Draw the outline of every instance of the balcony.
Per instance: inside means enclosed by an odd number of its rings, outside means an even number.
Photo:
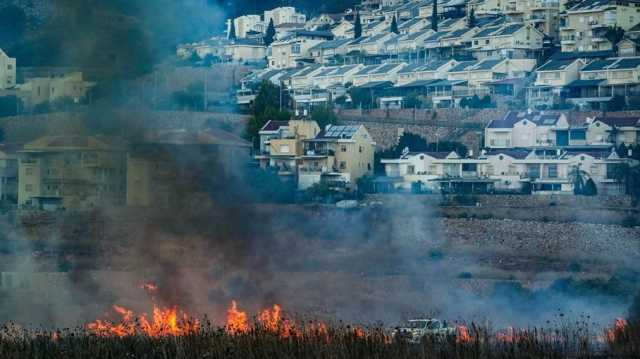
[[[576,40],[575,42],[576,38],[573,36],[564,36],[562,37],[561,38],[561,45],[571,45],[575,44]]]

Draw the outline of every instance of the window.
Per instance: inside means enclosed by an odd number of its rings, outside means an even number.
[[[25,175],[30,176],[28,175],[33,175],[33,168],[29,167],[25,169]]]
[[[359,152],[362,153],[363,151],[363,147],[361,146],[359,146]]]
[[[339,165],[339,168],[342,170],[346,169],[346,163],[345,161],[341,161]]]
[[[616,179],[616,175],[619,171],[621,164],[615,163],[608,163],[610,164],[606,164],[606,179]]]
[[[558,168],[557,164],[550,164],[548,167],[548,178],[557,178],[558,176]]]
[[[407,174],[415,174],[415,166],[411,165],[410,164],[407,168]]]
[[[283,153],[288,153],[290,152],[290,148],[289,145],[281,145],[280,148],[280,152]]]
[[[475,163],[463,163],[462,166],[462,171],[465,172],[476,172],[477,170],[477,164]]]
[[[347,152],[347,146],[343,144],[342,146],[341,144],[341,152]]]
[[[25,192],[32,192],[33,190],[33,185],[29,184],[26,184],[24,188],[25,190]]]
[[[576,130],[571,130],[569,134],[570,134],[570,139],[573,140],[586,140],[586,130],[584,129],[578,129]]]
[[[293,47],[292,48],[291,50],[293,54],[300,54],[301,51],[300,44],[295,44],[291,46]]]
[[[8,64],[7,67],[8,70],[12,70],[13,69],[13,65],[12,64]]]

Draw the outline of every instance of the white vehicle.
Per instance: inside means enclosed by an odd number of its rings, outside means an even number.
[[[402,326],[393,331],[393,336],[396,337],[404,338],[412,343],[419,343],[426,337],[440,339],[455,338],[457,335],[457,328],[453,326],[448,325],[446,321],[430,318],[432,319],[415,319],[409,320]]]

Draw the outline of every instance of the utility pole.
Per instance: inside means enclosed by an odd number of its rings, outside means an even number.
[[[207,71],[205,68],[204,73],[204,78],[203,85],[204,89],[203,96],[203,111],[207,111],[208,100],[207,97],[208,88],[207,79]]]

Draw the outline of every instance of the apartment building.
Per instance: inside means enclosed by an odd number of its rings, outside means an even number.
[[[295,7],[280,7],[270,10],[264,11],[264,23],[268,25],[272,20],[275,26],[283,24],[304,24],[306,21],[306,15],[299,13],[297,13]]]
[[[260,15],[244,15],[234,19],[233,24],[235,28],[235,34],[237,38],[246,38],[248,34],[255,33],[263,33],[266,31],[266,27]],[[229,20],[228,26],[231,26],[231,22]]]
[[[29,79],[26,83],[19,86],[20,96],[28,107],[51,102],[66,98],[71,100],[77,104],[85,98],[90,88],[95,84],[84,80],[82,72],[74,72],[60,75],[52,75],[48,77],[38,77]]]
[[[591,145],[619,146],[624,143],[627,146],[640,144],[640,118],[636,117],[620,117],[608,116],[599,116],[587,119],[585,124],[586,128],[586,144]]]
[[[530,25],[539,31],[555,39],[558,39],[558,30],[560,18],[560,4],[558,0],[507,0],[504,13],[507,17],[507,20],[513,22],[519,22]]]
[[[363,125],[351,126],[329,125],[314,138],[304,141],[304,153],[300,158],[298,178],[298,189],[305,189],[317,183],[324,182],[336,187],[342,187],[353,188],[357,186],[358,179],[364,176],[373,174],[375,143],[366,129]]]
[[[283,121],[270,121],[259,131],[261,152],[255,157],[259,162],[262,168],[274,170],[279,175],[291,181],[295,181],[295,178],[298,174],[298,167],[301,162],[300,158],[304,153],[304,146],[303,141],[315,138],[321,131],[315,121],[297,120]]]
[[[0,90],[13,88],[16,84],[16,59],[10,57],[0,48]]]
[[[18,153],[19,161],[19,172],[18,205],[23,208],[51,209],[64,208],[86,208],[109,205],[124,205],[126,200],[126,145],[117,139],[97,136],[63,135],[61,136],[46,136],[26,144]]]
[[[587,51],[595,51],[612,50],[613,44],[604,36],[609,27],[618,27],[627,30],[640,23],[640,3],[632,0],[588,0],[580,2],[568,9],[561,19],[559,28],[562,52]]]

